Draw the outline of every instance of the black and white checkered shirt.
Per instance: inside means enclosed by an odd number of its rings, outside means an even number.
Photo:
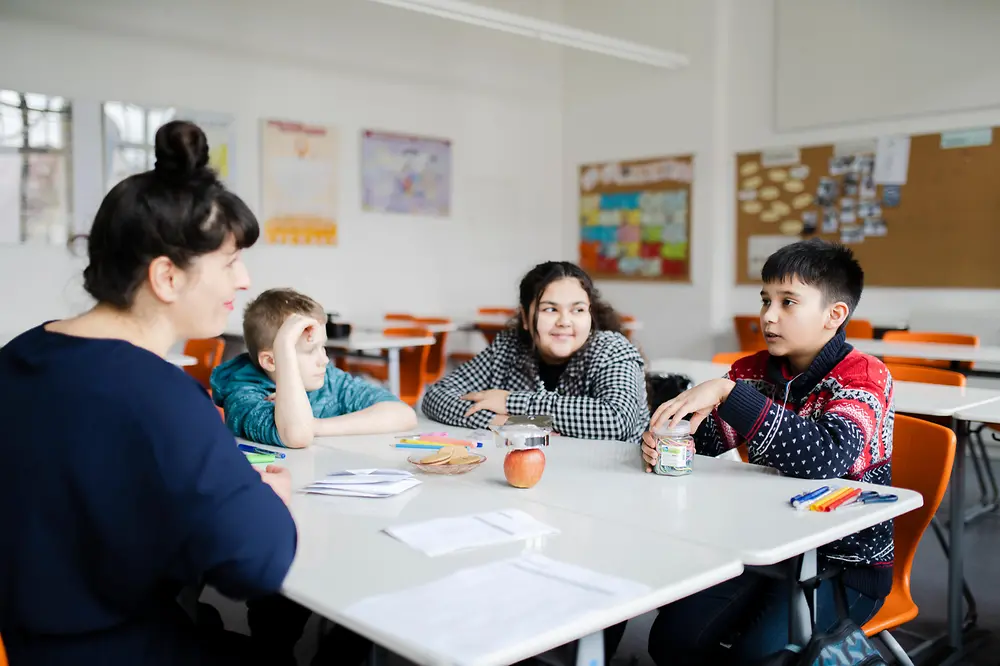
[[[422,409],[428,418],[454,426],[485,429],[496,414],[485,409],[468,417],[463,416],[472,403],[461,398],[468,393],[493,389],[510,390],[507,400],[507,412],[513,415],[552,415],[556,432],[568,437],[614,440],[638,443],[650,420],[646,394],[643,359],[637,349],[621,334],[609,331],[594,332],[588,341],[571,359],[561,377],[555,391],[547,391],[539,374],[538,362],[534,352],[519,341],[515,331],[501,332],[487,349],[428,388],[423,398]]]

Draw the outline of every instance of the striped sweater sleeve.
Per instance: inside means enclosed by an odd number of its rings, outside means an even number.
[[[787,475],[800,478],[819,479],[848,477],[857,470],[857,463],[873,439],[885,408],[883,391],[873,384],[862,380],[853,385],[837,385],[818,419],[801,417],[766,397],[745,381],[738,381],[730,395],[718,409],[718,416],[747,441],[750,462],[775,468]]]

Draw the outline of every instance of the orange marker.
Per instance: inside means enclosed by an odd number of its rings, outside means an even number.
[[[832,493],[822,500],[810,506],[808,510],[815,511],[826,511],[826,507],[838,499],[850,493],[852,489],[849,487],[842,487]]]
[[[839,507],[849,503],[856,499],[862,492],[860,489],[852,489],[850,492],[826,506],[823,510],[828,512],[833,511]]]

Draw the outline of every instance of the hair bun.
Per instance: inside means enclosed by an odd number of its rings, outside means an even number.
[[[155,172],[172,180],[185,180],[209,173],[207,167],[209,159],[208,141],[202,129],[192,122],[175,120],[167,123],[158,129],[155,138]]]

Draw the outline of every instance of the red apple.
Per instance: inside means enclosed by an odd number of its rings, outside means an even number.
[[[532,488],[542,477],[545,465],[545,456],[540,448],[527,448],[511,450],[506,456],[504,462],[504,469],[505,477],[512,486],[519,488]]]

